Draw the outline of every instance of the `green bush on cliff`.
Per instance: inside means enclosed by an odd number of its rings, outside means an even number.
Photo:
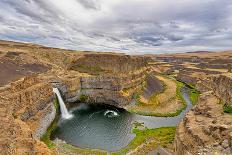
[[[232,114],[232,106],[231,106],[227,104],[226,103],[223,107],[223,111],[226,113]]]
[[[87,102],[88,98],[88,97],[89,96],[85,95],[82,94],[79,99],[81,103],[82,102]]]

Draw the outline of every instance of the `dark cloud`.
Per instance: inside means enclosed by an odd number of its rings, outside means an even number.
[[[90,9],[92,9],[99,10],[100,8],[99,2],[96,0],[79,0],[77,1],[81,3],[79,4],[82,4],[85,8]]]
[[[185,37],[181,36],[170,34],[171,35],[167,35],[167,38],[171,41],[179,41],[185,39],[183,38]]]
[[[177,0],[173,1],[167,0],[116,0],[61,0],[57,1],[51,0],[0,0],[0,23],[0,39],[8,39],[20,41],[27,41],[52,46],[82,50],[113,51],[122,51],[133,54],[152,52],[165,52],[207,50],[223,50],[232,48],[231,39],[232,41],[232,2],[227,0]]]

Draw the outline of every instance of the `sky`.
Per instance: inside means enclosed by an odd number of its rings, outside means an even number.
[[[0,0],[0,39],[37,43],[47,46],[77,50],[96,51],[107,51],[124,52],[130,54],[144,54],[171,53],[195,51],[207,51],[232,50],[232,0]]]

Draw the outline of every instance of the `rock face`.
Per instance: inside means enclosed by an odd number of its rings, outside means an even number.
[[[46,145],[42,143],[36,138],[34,137],[36,136],[34,130],[33,132],[34,126],[34,124],[37,124],[36,120],[33,120],[33,124],[28,122],[32,116],[31,115],[27,115],[27,121],[24,121],[20,118],[22,118],[23,113],[30,109],[29,107],[25,108],[22,112],[17,113],[20,106],[24,106],[22,105],[18,105],[16,109],[14,103],[21,104],[21,102],[16,102],[18,98],[19,99],[17,95],[13,93],[8,96],[4,95],[4,97],[1,91],[0,100],[0,109],[1,113],[0,122],[0,148],[1,154],[5,155],[14,154],[18,155],[27,154],[51,154],[50,150],[47,149]],[[26,90],[23,92],[19,92],[20,96],[21,96],[25,95]],[[10,91],[15,91],[18,87],[13,87],[17,88]],[[16,95],[16,97],[15,98],[12,96]],[[21,87],[23,87],[22,84]]]
[[[210,92],[207,92],[202,94],[197,105],[191,110],[187,114],[183,120],[179,125],[176,133],[175,142],[175,151],[178,155],[195,154],[201,154],[199,155],[216,153],[223,154],[228,154],[228,155],[232,153],[232,145],[231,147],[232,137],[230,136],[232,133],[232,117],[228,114],[222,113],[222,105],[218,104],[219,100]]]
[[[219,154],[228,155],[232,154],[232,140],[231,136],[232,132],[232,116],[223,111],[223,104],[218,103],[224,103],[228,105],[232,104],[231,96],[232,90],[232,74],[228,73],[229,66],[232,62],[231,55],[232,51],[226,51],[221,53],[213,52],[212,53],[208,52],[199,52],[176,54],[161,55],[156,57],[163,66],[170,65],[172,70],[169,74],[177,77],[177,79],[190,85],[195,86],[202,93],[196,106],[187,113],[185,117],[178,126],[176,133],[174,144],[176,154],[181,155],[194,154],[204,155]]]
[[[137,87],[141,87],[144,81],[146,76],[144,73],[147,70],[145,69],[142,70],[136,73],[128,74],[127,76],[123,75],[115,76],[117,75],[102,75],[98,76],[82,77],[81,80],[81,89],[80,94],[88,97],[88,102],[93,103],[105,103],[113,105],[118,107],[122,107],[130,103],[132,96],[130,95],[124,95],[123,92],[124,89],[128,89]]]
[[[223,102],[229,105],[232,105],[232,75],[230,74],[221,74],[223,75],[219,75],[208,77],[204,79],[197,82],[196,86],[198,90],[202,92],[206,92],[212,90],[214,93],[214,95],[221,99]]]
[[[175,148],[178,155],[193,154],[211,154],[215,153],[222,154],[232,154],[232,119],[231,115],[223,112],[223,105],[219,103],[221,99],[225,103],[231,105],[232,83],[232,78],[230,74],[225,75],[213,76],[197,82],[197,89],[201,91],[202,93],[198,103],[191,111],[189,111],[183,120],[179,125],[176,133],[175,142]]]
[[[130,102],[133,93],[125,95],[122,90],[141,86],[145,78],[148,66],[147,65],[148,58],[141,56],[129,56],[122,54],[87,52],[73,52],[73,51],[44,47],[39,45],[19,43],[14,42],[0,41],[0,100],[0,128],[1,132],[0,143],[0,148],[1,154],[50,154],[49,149],[39,140],[53,120],[56,112],[53,103],[54,96],[52,91],[52,87],[57,87],[60,91],[65,101],[75,101],[84,95],[87,96],[88,102],[96,103],[105,103],[120,107]]]
[[[40,81],[37,77],[27,77],[22,80],[11,84],[11,87],[7,88],[1,92],[0,91],[0,95],[6,97],[12,104],[12,113],[14,117],[19,119],[25,122],[29,125],[33,132],[37,130],[39,123],[41,120],[41,118],[44,118],[48,111],[52,111],[52,103],[53,95],[51,91],[51,85],[47,82]],[[52,122],[48,122],[49,125]]]
[[[228,75],[222,75],[214,77],[213,76],[212,83],[212,88],[214,91],[216,96],[223,100],[223,102],[227,103],[227,104],[232,106],[232,77],[229,73]]]

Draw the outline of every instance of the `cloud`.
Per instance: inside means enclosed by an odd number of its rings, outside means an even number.
[[[232,2],[227,0],[177,0],[173,1],[167,0],[76,0],[22,0],[18,1],[12,0],[0,0],[0,23],[0,39],[5,39],[37,43],[49,46],[82,50],[105,51],[118,51],[132,54],[151,53],[178,52],[201,50],[221,50],[232,49],[231,38],[232,40]]]
[[[100,9],[100,6],[97,0],[78,0],[78,2],[82,4],[85,8],[89,9],[93,9],[98,10]]]

